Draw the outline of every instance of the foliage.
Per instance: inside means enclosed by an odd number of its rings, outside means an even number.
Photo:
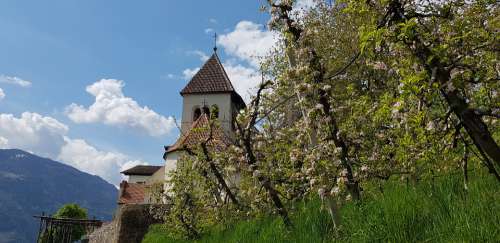
[[[280,41],[262,64],[263,82],[247,108],[241,111],[235,122],[234,142],[223,149],[208,148],[209,140],[200,142],[199,147],[187,149],[171,180],[173,209],[165,218],[172,238],[199,238],[215,227],[228,228],[237,220],[250,222],[275,214],[280,215],[287,230],[301,232],[291,219],[301,211],[293,206],[317,195],[331,222],[322,224],[330,228],[324,232],[351,232],[365,240],[367,235],[383,241],[409,240],[418,237],[407,232],[385,238],[363,225],[351,225],[341,213],[355,206],[364,205],[380,213],[379,224],[394,224],[404,228],[412,225],[405,221],[417,216],[415,211],[404,212],[403,218],[383,218],[392,213],[384,204],[400,207],[405,195],[415,201],[424,200],[418,209],[427,215],[444,210],[421,196],[427,194],[445,196],[421,184],[439,177],[462,174],[464,191],[469,191],[469,171],[483,171],[475,175],[483,177],[489,172],[500,183],[500,149],[497,142],[500,138],[500,71],[498,63],[498,4],[488,0],[407,1],[393,0],[369,1],[344,0],[329,4],[318,0],[316,6],[300,14],[293,11],[293,1],[269,1],[270,19],[269,28],[279,35]],[[394,202],[385,194],[378,194],[376,185],[384,186],[389,180],[394,186]],[[422,231],[421,240],[437,237],[439,233],[416,221]],[[445,211],[449,215],[434,222],[439,226],[446,220],[455,220],[451,211],[461,207],[450,202],[452,206]],[[420,190],[403,193],[402,185]],[[214,120],[207,129],[211,131],[218,125]],[[364,203],[371,198],[377,198],[373,204]],[[470,240],[475,237],[457,234]]]
[[[155,225],[150,230],[143,241],[147,243],[166,242],[308,242],[421,242],[425,241],[438,242],[497,242],[500,238],[500,206],[497,202],[500,198],[497,188],[497,184],[491,176],[483,179],[472,179],[468,194],[462,189],[460,176],[438,178],[420,183],[415,187],[402,184],[397,181],[387,182],[383,187],[383,193],[378,190],[378,185],[370,185],[376,188],[362,203],[348,203],[341,211],[343,226],[337,231],[333,231],[328,213],[324,210],[320,210],[320,202],[318,198],[305,202],[297,202],[295,206],[296,210],[292,217],[295,226],[293,231],[286,231],[280,219],[273,216],[266,216],[257,219],[240,221],[228,230],[222,230],[216,227],[211,229],[198,240],[185,240],[168,237],[169,228],[162,225]]]
[[[74,203],[64,204],[60,209],[59,207],[58,211],[51,217],[57,218],[70,219],[87,219],[88,215],[87,210]],[[55,242],[62,241],[62,239],[58,239],[58,237],[64,237],[65,232],[61,231],[62,229],[55,228],[51,230],[47,230],[44,235],[41,235],[39,241],[42,242]],[[72,226],[71,231],[71,236],[70,236],[72,240],[79,240],[86,232],[84,226]]]
[[[59,208],[57,212],[52,216],[58,218],[81,219],[87,219],[88,215],[87,214],[87,210],[74,203],[69,203],[71,204],[66,204]]]
[[[219,189],[214,184],[214,179],[206,171],[206,165],[197,161],[197,158],[185,156],[181,158],[182,163],[179,163],[177,169],[173,171],[169,181],[173,186],[170,191],[175,197],[170,206],[169,212],[165,219],[167,227],[171,229],[170,232],[174,237],[185,236],[188,238],[194,238],[198,237],[205,227],[219,223],[224,224],[229,224],[234,216],[236,219],[239,215],[233,212],[235,208],[230,205],[225,205],[220,197],[216,197],[213,195],[220,195]],[[198,169],[202,171],[197,173]]]

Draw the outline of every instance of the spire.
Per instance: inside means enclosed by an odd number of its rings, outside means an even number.
[[[217,34],[218,33],[214,32],[214,49],[213,47],[214,53],[216,53],[217,49]]]

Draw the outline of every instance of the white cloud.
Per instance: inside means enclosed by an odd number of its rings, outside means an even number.
[[[72,104],[66,108],[66,113],[71,120],[77,123],[96,123],[100,122],[105,124],[131,128],[146,132],[152,136],[161,136],[170,133],[175,127],[174,119],[171,117],[165,117],[158,114],[146,106],[142,107],[133,99],[124,95],[122,91],[124,84],[122,80],[108,79],[103,79],[87,87],[86,91],[95,97],[95,102],[87,108],[81,105]]]
[[[184,79],[188,80],[192,78],[200,69],[201,68],[194,68],[192,69],[188,68],[183,71],[183,75]]]
[[[2,74],[1,76],[0,74],[0,83],[5,83],[17,85],[23,87],[29,87],[33,84],[30,81],[24,80],[18,77],[14,77],[8,76]]]
[[[126,155],[119,153],[101,151],[90,145],[86,141],[79,139],[70,139],[66,137],[65,139],[66,143],[61,149],[61,151],[57,159],[63,161],[72,166],[82,171],[99,176],[109,182],[117,186],[124,177],[119,172],[140,164],[148,164],[138,160],[130,160]]]
[[[233,31],[223,35],[218,38],[218,41],[227,54],[234,56],[242,60],[246,61],[254,67],[259,67],[260,59],[261,58],[268,54],[275,44],[277,40],[277,36],[275,33],[265,30],[263,26],[249,21],[242,21],[238,23]]]
[[[188,51],[187,54],[190,55],[195,55],[199,57],[200,61],[204,62],[208,60],[209,58],[209,57],[205,52],[197,50],[193,50],[195,51]]]
[[[6,138],[2,137],[0,137],[0,149],[3,149],[8,148],[8,140]]]
[[[81,139],[72,139],[66,136],[69,130],[66,125],[51,117],[47,117],[36,113],[25,112],[18,118],[11,114],[0,114],[0,148],[16,148],[25,150],[41,156],[61,161],[82,171],[99,176],[117,186],[122,178],[120,172],[133,166],[140,164],[148,164],[142,161],[132,159],[128,156],[118,152],[109,152],[99,150]]]
[[[210,28],[207,28],[204,30],[206,34],[208,34],[214,32],[214,29]]]
[[[244,63],[237,64],[233,62],[225,62],[224,66],[235,88],[245,101],[249,101],[251,95],[254,94],[257,86],[261,81],[261,76],[259,70],[261,59],[268,55],[278,40],[278,34],[267,30],[262,25],[247,21],[240,21],[232,31],[219,37],[218,41],[228,55]],[[250,64],[245,66],[245,63]]]
[[[3,90],[3,89],[0,88],[0,100],[4,99],[6,95],[5,94]]]
[[[217,23],[217,20],[213,18],[210,18],[209,21],[210,23],[215,24]]]
[[[68,127],[64,124],[51,117],[45,117],[37,113],[23,112],[19,118],[15,117],[11,114],[0,114],[0,138],[3,147],[17,148],[32,151],[42,156],[54,158],[59,153],[60,149],[65,143],[63,136],[68,132]]]
[[[256,69],[238,64],[234,64],[227,62],[223,64],[226,71],[232,83],[236,90],[242,97],[246,102],[249,102],[252,94],[254,94],[257,86],[261,81],[261,77],[259,73]]]

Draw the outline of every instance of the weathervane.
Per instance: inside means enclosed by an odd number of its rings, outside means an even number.
[[[217,34],[218,33],[214,32],[214,48],[213,49],[215,53],[217,50]]]

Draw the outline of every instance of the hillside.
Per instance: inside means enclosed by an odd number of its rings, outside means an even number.
[[[0,150],[0,219],[0,242],[34,242],[38,228],[38,222],[31,216],[41,214],[42,212],[53,213],[62,205],[68,203],[76,203],[88,210],[90,217],[94,216],[99,219],[109,220],[112,216],[113,211],[116,206],[117,189],[99,177],[82,172],[70,166],[16,149]]]

